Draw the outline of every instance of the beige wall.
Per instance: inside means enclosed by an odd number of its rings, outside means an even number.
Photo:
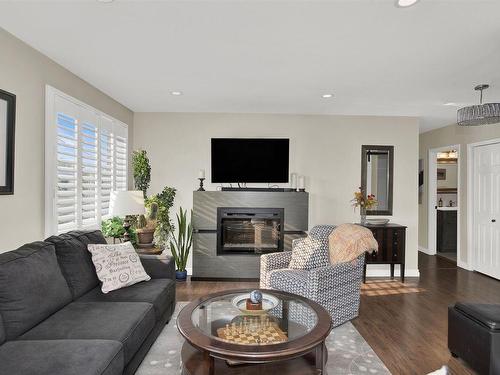
[[[497,124],[474,127],[459,127],[456,123],[448,126],[424,133],[420,134],[419,151],[419,157],[424,160],[424,192],[422,202],[419,206],[419,246],[427,250],[428,245],[428,235],[427,231],[428,227],[428,179],[427,175],[428,169],[428,153],[429,149],[437,148],[456,144],[460,144],[460,195],[458,198],[458,204],[460,208],[460,236],[461,256],[459,253],[459,265],[466,267],[468,262],[467,251],[467,232],[466,234],[467,223],[467,144],[491,139],[500,138],[500,126]]]
[[[0,88],[16,95],[17,102],[16,117],[15,166],[14,195],[0,197],[0,211],[2,215],[2,222],[0,226],[0,252],[10,250],[26,242],[43,239],[44,231],[44,131],[45,85],[48,84],[128,124],[130,136],[132,136],[133,112],[43,55],[0,28]]]
[[[360,157],[362,144],[395,145],[394,215],[391,220],[408,226],[407,247],[407,269],[410,274],[417,275],[417,240],[418,222],[417,209],[418,119],[399,117],[369,117],[289,115],[152,113],[135,113],[134,126],[134,149],[142,148],[148,151],[152,166],[152,181],[150,193],[159,192],[166,184],[178,189],[175,210],[181,205],[185,208],[192,207],[192,191],[198,187],[197,175],[199,169],[205,169],[210,181],[210,138],[215,137],[290,137],[290,170],[306,176],[307,189],[310,193],[310,227],[316,224],[351,222],[359,220],[358,214],[354,212],[349,202],[360,183],[361,164]],[[216,185],[206,183],[207,189],[216,189]],[[389,271],[385,266],[383,272]]]

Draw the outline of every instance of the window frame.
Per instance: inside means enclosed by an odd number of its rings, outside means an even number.
[[[115,190],[116,186],[115,174],[117,169],[115,156],[116,152],[115,138],[117,134],[126,139],[125,146],[125,191],[128,187],[128,175],[129,153],[130,147],[128,133],[128,125],[97,109],[49,85],[46,85],[45,96],[45,203],[45,236],[57,234],[70,230],[89,229],[99,228],[102,220],[110,215],[102,215],[101,172],[101,130],[109,130],[111,123],[113,138],[112,182],[111,191]],[[59,106],[63,107],[66,105],[73,110],[67,112],[76,112],[78,124],[77,133],[80,134],[82,124],[87,122],[89,113],[96,120],[97,136],[97,162],[96,179],[97,183],[96,192],[96,212],[95,221],[85,226],[82,222],[82,178],[81,161],[82,141],[79,137],[76,144],[78,165],[76,173],[77,178],[76,199],[76,222],[74,226],[70,225],[59,231],[58,218],[57,192],[58,176],[58,154],[57,149],[58,145],[57,120]]]

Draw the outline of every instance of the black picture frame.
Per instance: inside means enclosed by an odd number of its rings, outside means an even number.
[[[5,142],[5,179],[3,184],[0,178],[0,195],[10,195],[14,194],[14,167],[15,145],[15,124],[16,102],[16,95],[0,89],[0,101],[5,101],[7,104],[5,119],[0,118],[0,126],[5,127],[5,139],[0,139],[0,142]]]
[[[378,151],[382,151],[389,154],[388,166],[389,168],[388,175],[388,205],[387,210],[367,210],[366,213],[368,215],[376,215],[393,216],[393,190],[394,168],[394,146],[376,145],[362,145],[361,152],[361,188],[366,194],[367,188],[367,161],[370,154],[374,154]]]

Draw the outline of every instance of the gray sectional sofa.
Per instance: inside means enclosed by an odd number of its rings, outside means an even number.
[[[0,254],[0,375],[81,375],[98,375],[133,374],[172,314],[175,306],[175,272],[173,259],[160,259],[156,257],[140,257],[145,269],[152,279],[106,294],[102,293],[87,247],[88,243],[106,243],[100,231],[74,231],[37,242],[29,243],[15,250]]]

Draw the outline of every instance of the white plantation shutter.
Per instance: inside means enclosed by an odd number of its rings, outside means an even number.
[[[59,111],[56,118],[57,120],[57,134],[56,181],[55,202],[57,209],[57,227],[58,231],[62,231],[71,229],[77,226],[77,182],[78,136],[78,127],[77,120],[72,116]]]
[[[101,117],[100,140],[100,146],[99,150],[100,154],[100,190],[101,212],[102,217],[109,215],[109,209],[111,192],[115,190],[114,185],[114,143],[113,124],[113,120],[106,117]]]
[[[115,141],[115,159],[114,163],[115,169],[115,190],[127,190],[127,129],[125,125],[121,123],[116,122],[114,125]]]
[[[97,126],[90,122],[83,122],[80,128],[80,175],[80,183],[81,213],[80,215],[82,227],[97,225],[98,221],[98,162],[98,130]]]
[[[99,227],[101,219],[109,215],[110,194],[114,190],[127,190],[128,136],[128,126],[81,102],[47,86],[46,99],[46,132],[45,136],[46,214],[46,236],[74,229]]]

